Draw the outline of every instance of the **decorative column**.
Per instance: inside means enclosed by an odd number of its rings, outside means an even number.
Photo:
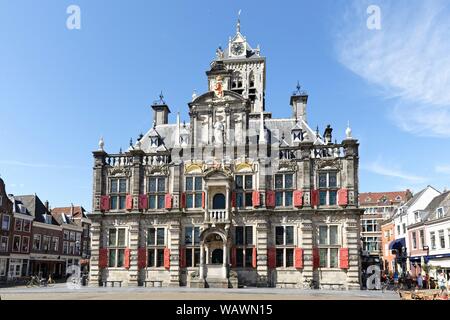
[[[204,267],[205,263],[204,250],[205,252],[204,244],[205,243],[201,242],[200,247],[200,265],[199,276],[202,281],[204,278]]]
[[[314,279],[313,253],[314,242],[313,231],[313,225],[312,218],[311,214],[304,214],[301,225],[301,241],[300,246],[303,250],[303,255],[304,257],[302,275],[304,282],[306,279],[310,280]],[[304,288],[309,289],[309,285],[305,285]]]
[[[223,247],[223,259],[222,270],[222,274],[223,278],[227,278],[227,247],[226,242],[224,242]]]
[[[230,213],[229,215],[230,209],[230,188],[228,184],[226,187],[226,206],[225,211],[226,209],[225,216],[225,221],[230,221]]]
[[[133,287],[138,287],[138,257],[139,235],[140,228],[139,224],[139,220],[135,221],[129,222],[129,234],[130,238],[129,241],[130,257],[129,280],[128,286]]]
[[[170,234],[170,267],[169,271],[170,275],[170,279],[169,286],[172,287],[180,287],[180,258],[179,260],[180,254],[180,232],[181,230],[179,222],[177,223],[172,223],[169,230]]]
[[[359,232],[360,218],[358,212],[350,217],[345,224],[345,237],[346,243],[348,250],[349,267],[347,271],[347,289],[352,290],[360,290],[360,261],[359,248],[360,244],[359,239]]]
[[[257,287],[268,287],[270,282],[269,279],[269,274],[267,254],[268,254],[268,222],[261,222],[256,225],[257,239]]]
[[[91,214],[90,219],[92,220],[91,229],[91,257],[90,261],[89,284],[90,287],[99,287],[99,282],[101,278],[101,271],[99,268],[99,251],[101,243],[101,221],[100,223],[101,216],[96,217],[94,218]]]

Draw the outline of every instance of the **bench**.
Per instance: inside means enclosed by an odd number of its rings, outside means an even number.
[[[105,281],[102,281],[102,285],[103,287],[107,287],[109,283],[112,286],[110,287],[114,287],[116,283],[121,287],[123,281],[113,280],[109,280]]]
[[[162,287],[162,285],[163,281],[161,280],[144,280],[143,282],[143,286],[146,287]],[[151,285],[148,285],[149,284]],[[155,285],[156,284],[158,285]]]

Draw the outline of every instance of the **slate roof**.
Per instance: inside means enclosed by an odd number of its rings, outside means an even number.
[[[412,195],[409,189],[404,191],[382,192],[375,192],[359,193],[359,205],[380,205],[400,203],[402,202],[404,203],[409,200],[409,196]],[[386,202],[381,200],[386,199]]]
[[[424,210],[425,212],[424,220],[433,220],[437,219],[437,214],[436,210],[441,207],[444,209],[444,216],[449,216],[450,214],[450,191],[447,191],[435,197]]]
[[[46,218],[45,220],[46,215],[50,215],[49,211],[45,206],[37,195],[24,195],[20,196],[15,196],[15,199],[21,201],[23,205],[28,209],[29,214],[33,216],[35,221],[43,223],[47,223]],[[52,224],[57,224],[56,220],[52,218]]]

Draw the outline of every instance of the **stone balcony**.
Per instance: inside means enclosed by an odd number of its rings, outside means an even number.
[[[223,209],[209,209],[207,213],[205,219],[206,217],[206,221],[212,223],[228,223],[229,221],[229,214],[227,210]]]

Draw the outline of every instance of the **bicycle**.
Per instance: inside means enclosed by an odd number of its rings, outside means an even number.
[[[46,281],[46,286],[51,286],[51,287],[55,285],[56,283],[53,279],[51,275],[50,275],[48,279]]]
[[[26,285],[27,287],[28,288],[36,286],[41,286],[41,281],[39,280],[37,276],[31,276],[30,280],[28,281]]]
[[[307,279],[304,281],[304,285],[305,284],[311,289],[316,289],[317,287],[317,281],[316,281],[313,279]]]

